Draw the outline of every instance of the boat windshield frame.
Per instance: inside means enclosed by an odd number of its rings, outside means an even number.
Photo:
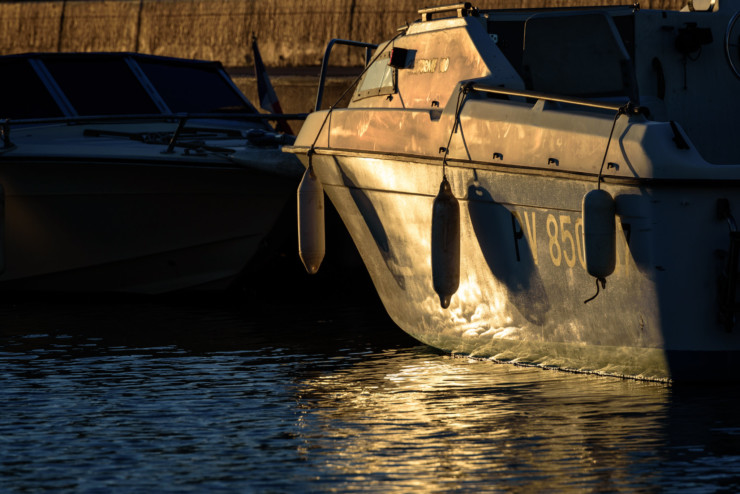
[[[382,54],[372,62],[359,82],[352,101],[355,101],[371,97],[385,95],[394,94],[398,92],[398,76],[396,68],[390,65],[390,54],[387,52]]]

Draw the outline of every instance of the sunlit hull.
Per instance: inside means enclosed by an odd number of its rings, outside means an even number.
[[[706,220],[719,190],[701,194],[683,187],[614,186],[606,188],[619,199],[617,268],[595,300],[583,303],[597,292],[594,280],[585,269],[579,201],[594,183],[515,175],[478,169],[448,168],[447,173],[461,200],[461,283],[448,309],[443,309],[432,285],[430,237],[434,188],[417,186],[441,179],[442,167],[405,161],[338,156],[313,158],[313,163],[328,195],[341,214],[361,254],[388,313],[399,326],[424,343],[452,352],[575,370],[658,379],[674,378],[676,372],[697,374],[734,371],[730,363],[740,350],[738,334],[726,331],[718,320],[717,283],[721,262],[715,253],[728,248],[727,226],[720,222]],[[666,209],[678,206],[690,191],[694,200],[684,206],[685,214],[656,221]],[[377,172],[371,186],[356,182],[368,168]],[[740,198],[739,189],[720,192]]]
[[[290,151],[301,156],[305,167],[312,167],[347,225],[389,314],[400,327],[423,342],[446,351],[570,370],[657,380],[722,380],[739,378],[740,330],[737,326],[740,242],[734,215],[740,210],[740,143],[734,135],[740,55],[732,41],[737,35],[740,4],[727,1],[712,13],[644,11],[634,7],[591,9],[479,11],[464,4],[421,10],[422,18],[378,48],[348,106],[311,114]],[[436,212],[445,176],[452,189],[451,207]],[[601,197],[608,206],[592,217],[587,198]],[[436,231],[459,237],[459,262],[455,243]],[[711,40],[726,29],[725,46]],[[459,203],[459,236],[455,207]]]

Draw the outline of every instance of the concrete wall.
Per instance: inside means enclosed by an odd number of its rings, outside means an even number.
[[[419,8],[452,2],[447,0],[122,0],[0,2],[0,54],[36,51],[137,51],[150,54],[221,61],[226,67],[252,65],[250,42],[253,33],[258,37],[261,55],[267,67],[315,66],[320,64],[326,42],[332,38],[340,38],[379,42],[395,33],[396,28],[417,19]],[[609,5],[632,3],[627,0],[480,0],[472,3],[481,8],[504,8],[602,4]],[[642,0],[642,8],[679,9],[686,0]],[[361,58],[339,50],[331,60],[338,65],[357,65]]]

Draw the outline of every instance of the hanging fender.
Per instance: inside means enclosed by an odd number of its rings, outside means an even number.
[[[324,192],[321,183],[310,165],[304,174],[297,191],[298,244],[300,258],[305,268],[309,274],[316,274],[325,255],[325,217]]]
[[[459,287],[460,269],[460,214],[459,203],[452,193],[450,184],[445,176],[440,185],[439,192],[433,204],[431,240],[431,256],[433,283],[435,291],[439,296],[442,308],[448,308],[452,297]]]
[[[596,189],[588,192],[583,198],[582,205],[583,224],[585,253],[587,272],[599,280],[603,280],[614,272],[616,261],[616,213],[615,201],[607,191],[600,189]]]

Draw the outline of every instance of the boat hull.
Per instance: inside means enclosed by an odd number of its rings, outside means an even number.
[[[295,190],[295,178],[226,163],[139,159],[21,158],[6,157],[0,167],[0,181],[4,189],[4,271],[0,278],[0,289],[15,291],[165,293],[179,290],[227,288],[255,255]]]
[[[624,181],[603,186],[617,201],[617,267],[597,296],[585,304],[597,291],[596,280],[586,272],[581,209],[582,196],[597,187],[593,178],[542,173],[518,173],[492,166],[467,164],[447,167],[446,174],[460,203],[460,286],[445,310],[433,288],[430,246],[433,204],[443,174],[441,163],[405,157],[361,155],[336,151],[311,157],[318,176],[352,236],[385,307],[397,325],[422,342],[453,353],[570,370],[657,380],[736,379],[738,372],[732,361],[740,355],[740,335],[720,323],[718,313],[718,279],[729,244],[728,224],[716,218],[717,198],[726,198],[740,209],[740,186],[703,186],[701,181]]]

